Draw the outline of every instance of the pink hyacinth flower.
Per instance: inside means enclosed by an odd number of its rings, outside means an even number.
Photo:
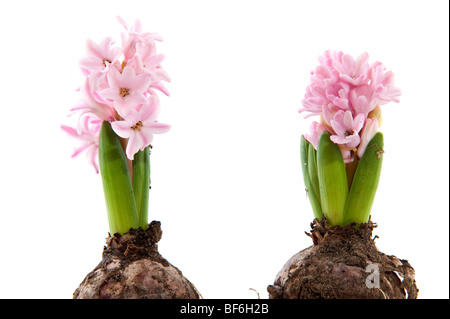
[[[325,88],[328,101],[343,110],[352,110],[349,100],[350,85],[348,83],[341,81],[332,84],[325,80],[326,85]]]
[[[333,120],[331,120],[331,125],[336,134],[331,136],[330,138],[334,143],[342,145],[347,148],[352,149],[358,146],[360,142],[360,138],[359,133],[362,128],[364,124],[365,118],[364,114],[358,114],[354,119],[351,111],[347,111],[339,110],[335,115]]]
[[[97,92],[101,97],[107,99],[112,100],[117,111],[122,117],[126,117],[134,106],[145,103],[146,101],[144,94],[148,89],[151,82],[151,77],[147,74],[141,74],[137,75],[133,67],[125,66],[121,74],[116,68],[110,68],[107,74],[107,77],[110,87]]]
[[[162,81],[170,82],[171,80],[169,76],[165,70],[161,67],[161,63],[162,63],[165,57],[163,54],[156,54],[156,48],[153,42],[146,45],[142,43],[136,43],[136,54],[128,61],[127,65],[132,67],[136,70],[136,74],[146,73],[151,76],[151,80],[150,89],[156,89],[162,92],[169,97],[169,92],[162,83]]]
[[[349,94],[349,101],[350,101],[355,114],[363,114],[367,117],[368,114],[376,107],[378,100],[378,92],[371,89],[369,85],[363,85],[358,87],[351,90]]]
[[[320,116],[320,122],[331,134],[331,140],[339,145],[345,163],[351,163],[357,156],[361,157],[370,140],[375,134],[381,123],[380,106],[392,101],[399,102],[400,90],[394,86],[394,74],[386,69],[381,62],[368,63],[369,56],[366,52],[355,58],[340,51],[329,50],[319,57],[319,65],[311,74],[310,83],[308,87],[299,112],[307,112],[306,118],[313,115]],[[319,128],[318,124],[312,124],[309,134],[304,135],[314,146],[318,140],[318,133],[314,131]],[[376,119],[370,119],[366,120],[369,116]]]
[[[331,122],[334,118],[336,113],[340,111],[342,111],[339,107],[331,103],[330,103],[323,107],[322,111],[321,118],[324,122],[324,124],[325,124],[331,128]]]
[[[88,39],[86,45],[88,53],[86,57],[82,58],[79,63],[81,68],[88,74],[97,71],[104,72],[108,71],[109,65],[115,61],[119,57],[121,53],[121,49],[118,47],[112,47],[114,41],[109,37],[107,37],[98,44]]]
[[[99,119],[108,121],[114,118],[114,111],[112,107],[106,104],[101,103],[97,101],[94,96],[95,94],[91,90],[89,78],[85,78],[80,90],[82,95],[82,100],[77,106],[72,108],[71,111],[80,111],[80,119],[84,114],[88,113],[95,116]]]
[[[328,130],[324,125],[314,121],[315,122],[312,122],[309,130],[309,134],[304,134],[304,138],[310,143],[313,145],[316,150],[317,150],[318,143],[320,138],[323,132],[328,131]]]
[[[322,108],[327,102],[325,95],[317,92],[322,89],[320,86],[311,85],[307,87],[305,96],[302,102],[302,106],[298,112],[300,113],[304,112],[308,112],[309,114],[304,115],[304,119],[311,116],[318,115],[322,112]]]
[[[71,136],[81,141],[81,146],[74,151],[71,157],[75,157],[84,151],[86,151],[86,155],[88,160],[93,166],[96,172],[99,173],[98,157],[99,147],[99,135],[102,121],[91,117],[86,115],[79,119],[78,130],[74,128],[65,125],[61,125],[61,129],[62,129]]]
[[[378,92],[378,103],[381,105],[385,104],[391,101],[398,103],[400,99],[398,98],[401,94],[401,90],[394,86],[394,72],[390,71],[385,72],[386,68],[380,62],[376,62],[371,66],[370,70],[371,86],[373,90]]]
[[[311,83],[306,89],[305,97],[302,101],[302,108],[300,108],[299,113],[306,112],[311,113],[304,116],[306,118],[310,116],[317,115],[321,113],[323,107],[327,105],[330,101],[330,87],[333,87],[339,80],[339,76],[337,72],[324,64],[320,64],[311,74]],[[325,63],[322,59],[318,59],[324,63]]]
[[[117,135],[123,138],[127,138],[128,142],[126,150],[126,155],[129,160],[133,160],[134,154],[148,146],[152,142],[153,134],[159,134],[167,132],[170,128],[170,126],[156,121],[159,109],[158,101],[155,96],[150,96],[145,104],[143,104],[139,111],[133,108],[130,109],[129,113],[125,116],[123,121],[115,121],[110,124]]]
[[[363,155],[366,149],[368,144],[373,137],[374,137],[378,130],[378,122],[376,118],[367,118],[365,122],[364,128],[362,129],[361,136],[361,141],[357,151],[358,158],[362,158]]]
[[[369,69],[368,61],[369,57],[367,53],[363,53],[355,60],[351,55],[347,54],[342,55],[341,61],[335,60],[331,61],[333,66],[339,73],[341,79],[353,85],[359,85],[365,82],[367,78]]]
[[[142,32],[142,25],[140,20],[136,20],[134,25],[130,26],[121,18],[117,16],[118,21],[122,24],[127,31],[121,34],[122,38],[123,53],[126,61],[132,58],[136,53],[136,45],[139,43],[143,43],[146,45],[150,45],[154,41],[162,41],[162,37],[156,33]]]
[[[344,164],[347,164],[353,162],[354,160],[353,154],[351,150],[343,148],[340,148],[340,149]]]

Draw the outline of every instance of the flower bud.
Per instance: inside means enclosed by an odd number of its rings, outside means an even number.
[[[382,113],[380,105],[378,105],[368,114],[368,118],[377,118],[378,128],[381,127],[382,121]]]

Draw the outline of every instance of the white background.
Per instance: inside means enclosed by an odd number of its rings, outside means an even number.
[[[371,61],[379,60],[396,73],[396,83],[403,93],[399,104],[391,103],[383,107],[385,144],[383,171],[371,218],[380,225],[374,232],[379,250],[407,260],[415,267],[420,298],[449,298],[448,146],[449,126],[449,30],[448,0],[423,1],[231,1],[14,1],[3,5],[0,14],[1,169],[0,216],[0,298],[70,298],[82,279],[99,263],[108,228],[100,176],[95,174],[83,155],[75,159],[69,158],[77,143],[59,129],[78,98],[75,91],[82,79],[77,63],[84,53],[86,38],[98,41],[109,35],[119,41],[122,27],[115,19],[118,14],[131,24],[141,18],[145,30],[160,33],[166,40],[157,47],[166,57],[163,66],[171,76],[170,97],[161,96],[162,109],[160,120],[173,126],[169,133],[156,136],[153,144],[150,218],[162,221],[163,237],[159,246],[161,254],[181,270],[205,298],[256,298],[255,288],[263,299],[268,297],[266,289],[282,266],[294,254],[312,244],[304,232],[309,230],[313,215],[304,191],[299,155],[299,138],[310,126],[297,112],[318,56],[328,49],[337,49],[356,56],[367,50]]]

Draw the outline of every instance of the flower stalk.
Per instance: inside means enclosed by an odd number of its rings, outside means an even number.
[[[148,145],[144,150],[137,152],[134,157],[132,164],[133,170],[133,185],[134,197],[136,205],[139,227],[142,227],[144,230],[147,229],[148,223],[149,190],[150,188],[150,151]]]

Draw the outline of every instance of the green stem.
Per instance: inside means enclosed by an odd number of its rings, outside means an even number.
[[[148,146],[142,151],[140,151],[135,154],[133,162],[133,186],[134,194],[139,222],[139,226],[143,228],[143,229],[147,229],[148,223],[148,207],[149,199],[150,177],[150,151]]]
[[[105,121],[102,123],[99,140],[99,163],[102,179],[110,232],[111,235],[117,233],[122,234],[128,232],[130,228],[138,228],[138,218],[130,175],[128,169],[127,160],[118,136],[114,133],[109,122]]]
[[[345,164],[346,171],[348,184],[348,189],[350,190],[354,176],[355,172],[359,162],[358,158],[355,153],[353,161],[347,164]]]

